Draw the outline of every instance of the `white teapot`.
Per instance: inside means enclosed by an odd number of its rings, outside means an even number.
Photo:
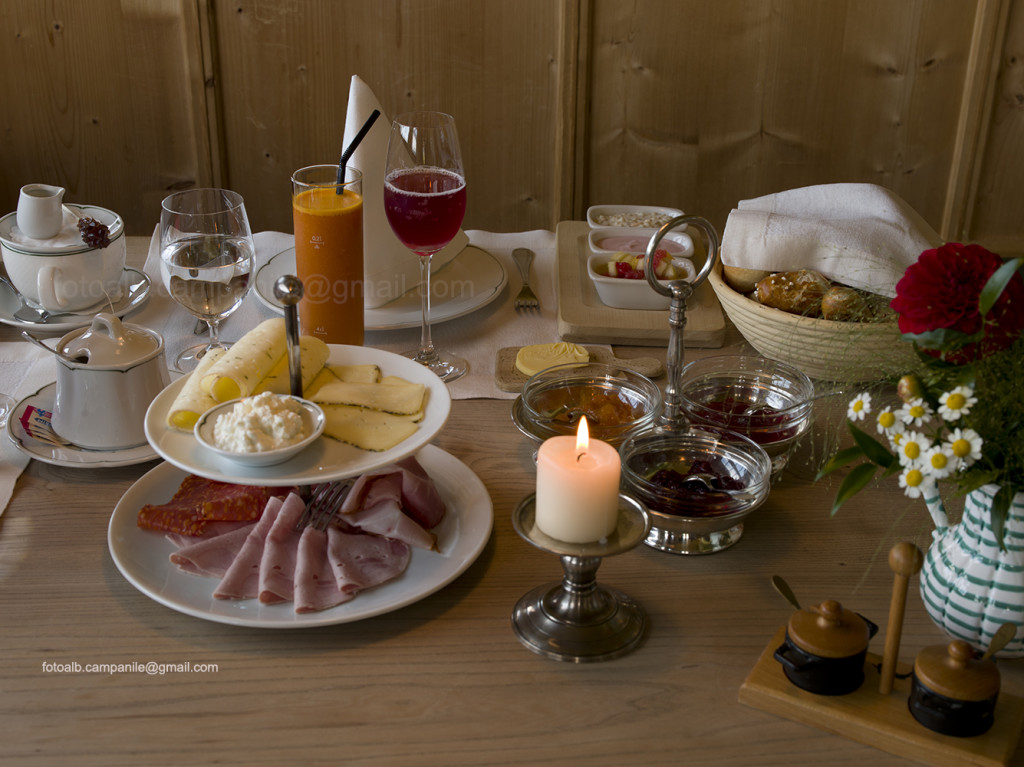
[[[147,443],[144,426],[146,412],[152,401],[170,382],[162,337],[154,331],[122,322],[111,313],[99,313],[88,328],[71,331],[60,339],[56,348],[66,356],[58,358],[55,402],[52,417],[52,428],[62,437],[83,448],[102,450],[126,449]]]

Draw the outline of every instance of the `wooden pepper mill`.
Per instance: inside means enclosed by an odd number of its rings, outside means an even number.
[[[908,542],[900,542],[893,547],[889,555],[889,566],[895,572],[879,687],[879,694],[889,695],[892,690],[901,639],[908,587],[910,577],[921,570],[923,563],[923,554],[917,546]]]

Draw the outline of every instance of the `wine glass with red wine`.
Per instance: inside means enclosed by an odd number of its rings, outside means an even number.
[[[429,368],[445,381],[455,380],[467,371],[467,361],[449,353],[437,350],[432,343],[430,321],[430,273],[432,256],[451,242],[461,227],[466,207],[466,181],[454,118],[441,112],[414,112],[400,115],[393,121],[387,155],[384,188],[384,206],[390,226],[400,241],[417,255],[420,264],[422,321],[420,348],[405,354]]]

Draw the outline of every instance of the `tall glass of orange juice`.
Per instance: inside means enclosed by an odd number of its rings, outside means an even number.
[[[327,343],[362,345],[364,330],[363,274],[363,215],[362,174],[355,168],[346,168],[344,178],[338,179],[338,165],[314,165],[297,170],[292,176],[292,201],[297,275],[303,284],[303,296],[298,306],[302,333],[320,338]]]

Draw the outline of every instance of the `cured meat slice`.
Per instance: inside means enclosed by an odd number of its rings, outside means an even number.
[[[183,481],[170,501],[164,504],[149,504],[140,509],[136,522],[140,527],[191,536],[203,535],[212,521],[255,521],[260,516],[269,498],[275,495],[283,495],[289,492],[289,488],[272,488],[230,484],[206,479],[190,474]]]
[[[249,534],[250,530],[256,523],[247,523],[247,525],[216,536],[204,538],[182,547],[170,555],[170,561],[183,571],[193,574],[219,578],[223,576],[234,560]]]
[[[301,534],[295,528],[306,506],[299,495],[292,493],[285,499],[277,516],[267,535],[259,567],[259,601],[269,604],[292,600],[294,596],[294,582],[298,545]]]
[[[401,541],[417,548],[432,550],[436,550],[436,536],[418,525],[413,519],[404,513],[398,501],[390,499],[380,501],[371,507],[362,509],[343,515],[343,521],[367,533],[371,533]]]
[[[446,512],[445,504],[433,481],[413,455],[394,464],[402,470],[402,502],[404,511],[425,529],[433,529],[441,522]]]
[[[341,510],[344,515],[359,509],[368,509],[385,499],[396,501],[407,515],[425,529],[431,529],[441,522],[446,511],[444,502],[430,477],[414,457],[409,457],[376,472],[362,475],[355,482]]]
[[[315,612],[330,608],[352,599],[355,595],[354,591],[340,589],[335,579],[328,557],[328,535],[326,531],[307,527],[302,533],[298,547],[298,557],[296,565],[294,593],[295,609],[297,613]]]
[[[281,498],[273,497],[268,501],[260,520],[249,531],[248,535],[241,548],[214,591],[214,597],[220,599],[244,599],[257,598],[259,591],[259,579],[260,565],[267,535],[276,519],[283,502]]]
[[[339,591],[354,595],[360,591],[388,582],[405,572],[411,558],[411,548],[403,542],[374,535],[346,533],[332,526],[328,531],[328,556]]]
[[[224,534],[240,528],[251,528],[253,521],[209,521],[204,527],[200,535],[190,536],[177,533],[166,533],[165,537],[171,542],[180,548],[190,545],[200,540],[210,538]]]

